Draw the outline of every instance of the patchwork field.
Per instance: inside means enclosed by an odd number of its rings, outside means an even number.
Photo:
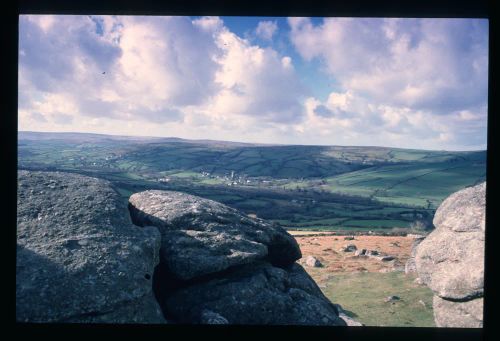
[[[174,138],[146,138],[70,133],[46,133],[20,132],[18,140],[18,165],[19,169],[68,171],[110,180],[125,201],[134,192],[150,189],[182,191],[221,202],[250,214],[276,222],[287,229],[389,231],[413,228],[416,221],[428,229],[432,228],[432,219],[435,210],[445,197],[462,188],[484,181],[486,170],[486,151],[466,152],[432,151],[374,147],[279,145],[266,145],[216,141],[199,141]]]

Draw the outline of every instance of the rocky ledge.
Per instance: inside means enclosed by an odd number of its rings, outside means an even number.
[[[416,269],[419,277],[434,293],[433,307],[436,325],[442,327],[483,327],[484,267],[486,186],[486,182],[476,186],[464,189],[449,196],[437,209],[433,222],[436,229],[431,233],[416,247],[415,258]]]
[[[166,318],[182,323],[209,323],[285,325],[347,325],[340,317],[337,307],[326,298],[313,280],[296,261],[301,258],[301,251],[295,239],[280,227],[259,219],[249,217],[236,210],[214,201],[178,192],[152,190],[134,194],[129,198],[129,208],[133,222],[139,226],[155,226],[161,233],[160,263],[155,274],[155,292]]]
[[[16,287],[16,316],[18,321],[33,322],[166,323],[316,325],[346,325],[337,307],[326,298],[313,280],[296,261],[302,256],[294,238],[281,228],[259,219],[249,217],[238,211],[216,202],[182,193],[165,191],[147,191],[131,195],[128,208],[108,181],[69,173],[19,171],[18,176],[18,201]]]

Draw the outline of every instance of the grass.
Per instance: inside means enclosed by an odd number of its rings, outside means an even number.
[[[408,227],[410,223],[406,221],[398,220],[348,220],[342,223],[342,224],[346,226],[355,227],[375,227],[373,228],[380,227]]]
[[[327,297],[333,302],[340,304],[351,316],[367,326],[386,326],[403,327],[407,326],[418,327],[435,327],[432,308],[432,292],[429,288],[412,283],[415,277],[406,275],[402,272],[377,273],[367,272],[358,273],[333,274],[325,281],[318,280],[320,285],[325,286],[322,290]],[[402,299],[393,304],[384,302],[385,297],[393,295],[398,296]],[[419,302],[424,302],[425,306]]]

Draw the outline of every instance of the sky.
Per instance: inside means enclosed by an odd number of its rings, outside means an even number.
[[[488,21],[484,19],[449,19],[246,17],[202,17],[21,15],[19,21],[18,131],[83,132],[123,135],[174,137],[279,144],[378,146],[440,150],[486,150],[488,74]]]

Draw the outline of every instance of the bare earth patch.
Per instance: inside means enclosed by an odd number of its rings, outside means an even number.
[[[303,256],[299,261],[313,278],[327,297],[333,302],[341,304],[348,315],[368,326],[393,326],[434,327],[432,304],[432,291],[424,285],[415,284],[415,274],[405,275],[404,266],[410,255],[413,238],[401,236],[356,236],[352,239],[345,240],[346,235],[339,235],[306,231],[292,231],[300,246]],[[383,261],[379,259],[365,256],[355,256],[353,252],[344,252],[341,248],[351,243],[356,246],[357,250],[366,249],[372,251],[377,251],[381,255],[389,255],[395,258],[390,261]],[[322,267],[306,266],[305,261],[310,255],[321,261]],[[401,298],[394,302],[387,302],[387,297],[395,295]]]
[[[300,234],[296,233],[296,239],[302,251],[303,257],[299,262],[302,262],[304,258],[310,255],[320,260],[326,270],[330,273],[357,272],[379,272],[392,271],[404,266],[410,255],[413,238],[398,236],[355,236],[353,240],[343,240],[347,236],[333,235],[316,235],[312,233],[306,237],[304,232],[300,232]],[[378,251],[380,254],[393,256],[396,258],[391,261],[383,261],[365,256],[354,256],[354,252],[344,252],[340,249],[347,244],[352,244],[356,246],[358,250],[363,249]]]

